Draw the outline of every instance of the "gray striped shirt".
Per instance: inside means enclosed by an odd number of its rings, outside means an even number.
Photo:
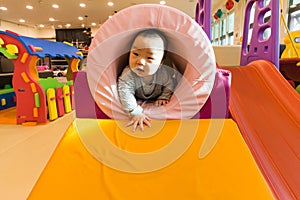
[[[130,66],[125,67],[121,75],[118,79],[118,88],[119,98],[122,105],[125,111],[134,116],[142,113],[143,109],[138,105],[137,100],[147,101],[164,100],[169,100],[176,86],[176,82],[175,75],[176,71],[172,68],[165,65],[162,65],[153,76],[152,83],[144,83],[141,77],[135,74],[129,67]]]

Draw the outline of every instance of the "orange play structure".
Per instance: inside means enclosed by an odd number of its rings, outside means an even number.
[[[280,73],[276,67],[278,63],[265,60],[258,56],[275,56],[266,46],[271,40],[262,41],[264,52],[260,55],[256,54],[259,50],[255,45],[250,48],[250,54],[253,49],[255,57],[250,55],[247,59],[248,63],[237,67],[219,67],[232,73],[229,105],[231,118],[189,119],[168,119],[152,120],[152,128],[146,128],[144,132],[139,131],[132,133],[131,128],[126,127],[127,120],[105,119],[100,119],[89,117],[76,118],[70,125],[45,168],[28,196],[28,200],[67,199],[77,200],[85,199],[126,200],[155,199],[160,200],[239,199],[245,200],[292,199],[300,199],[300,164],[299,160],[300,150],[300,96]],[[152,28],[160,28],[166,31],[170,22],[169,18],[160,17],[162,14],[177,17],[178,13],[184,22],[190,22],[191,19],[173,8],[159,5],[136,5],[131,8],[134,15],[157,12],[149,22],[145,22]],[[119,38],[105,30],[105,26],[113,25],[115,31],[123,25],[116,19],[123,14],[121,10],[103,26],[95,40],[103,39],[105,46],[110,47],[109,39],[121,40],[123,35],[116,31]],[[187,44],[192,40],[189,33],[198,28],[191,21],[192,25],[183,30],[178,28],[176,34],[172,35],[180,43],[183,39]],[[137,24],[132,23],[140,18],[135,18],[130,22],[134,27],[123,32],[127,34],[136,29]],[[90,97],[95,91],[89,91],[88,85],[82,85],[78,82],[80,86],[88,89]],[[279,2],[271,1],[270,5],[266,6],[265,11]],[[96,105],[94,101],[91,106],[94,114]],[[104,87],[108,95],[114,92]],[[108,39],[104,37],[101,31],[108,35]],[[91,51],[97,48],[95,44]],[[242,53],[247,55],[246,49]],[[183,45],[183,49],[188,48]],[[250,4],[254,2],[249,0]]]

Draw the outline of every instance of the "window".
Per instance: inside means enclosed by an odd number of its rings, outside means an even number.
[[[227,18],[226,17],[224,18],[220,21],[220,39],[221,45],[226,45],[227,42],[226,37],[227,23],[226,25],[227,21]]]
[[[234,12],[228,15],[228,44],[229,44],[233,45],[234,43]]]
[[[212,44],[215,45],[233,45],[234,43],[234,36],[233,38],[234,32],[234,12],[233,12],[229,14],[225,14],[223,15],[225,16],[218,20],[214,20],[212,27],[213,36],[212,39]]]
[[[212,37],[213,35],[212,40],[213,40],[212,43],[214,45],[218,45],[219,30],[219,23],[215,23],[213,26],[212,31],[213,32]]]
[[[288,22],[289,30],[292,31],[300,30],[300,0],[290,0],[289,5],[290,5],[289,7],[288,18]]]
[[[289,5],[292,5],[299,4],[300,2],[300,0],[294,0],[291,2],[293,3]]]

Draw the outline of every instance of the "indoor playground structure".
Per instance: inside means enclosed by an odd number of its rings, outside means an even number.
[[[240,67],[233,68],[217,66],[207,30],[210,23],[210,1],[198,0],[196,16],[197,23],[187,15],[171,7],[159,5],[135,5],[120,11],[102,25],[93,39],[89,52],[86,71],[77,71],[74,76],[76,118],[66,132],[28,198],[31,199],[206,199],[300,199],[300,165],[299,161],[300,125],[300,96],[279,72],[279,42],[278,38],[279,22],[279,2],[274,0],[265,5],[261,0],[247,0],[241,63]],[[145,112],[153,119],[152,127],[142,132],[133,133],[126,125],[128,118],[121,108],[116,89],[117,76],[126,64],[130,41],[139,31],[153,27],[164,32],[169,40],[168,55],[174,62],[182,76],[169,104],[164,107],[154,107],[150,105],[144,105]],[[248,34],[250,10],[255,2],[256,8],[252,37],[248,48]],[[264,14],[271,11],[271,19],[267,22],[262,21]],[[261,37],[267,28],[271,28],[271,35],[267,38]]]
[[[45,123],[49,120],[53,120],[69,112],[71,112],[74,107],[74,95],[73,84],[71,80],[66,84],[59,84],[56,79],[49,77],[46,79],[40,79],[36,68],[36,64],[39,59],[48,56],[52,58],[55,57],[60,57],[66,59],[68,62],[70,72],[75,72],[78,68],[78,63],[82,57],[80,53],[76,48],[69,44],[38,39],[22,36],[10,31],[0,31],[0,52],[7,58],[12,60],[14,64],[13,87],[5,95],[11,94],[13,89],[15,94],[16,114],[16,124],[31,123]],[[3,99],[2,104],[8,105]]]
[[[0,110],[2,110],[12,107],[16,106],[16,99],[14,89],[9,85],[7,83],[3,89],[0,89],[0,102],[1,100],[0,106]]]
[[[284,38],[284,42],[286,46],[286,47],[283,52],[280,59],[280,71],[286,79],[290,82],[293,87],[295,87],[299,94],[300,94],[300,31],[295,31],[290,33]]]

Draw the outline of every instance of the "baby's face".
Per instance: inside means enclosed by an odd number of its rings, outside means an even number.
[[[132,71],[141,77],[152,75],[157,71],[162,61],[162,60],[164,53],[164,45],[163,40],[159,37],[150,37],[138,36],[133,43],[130,53],[129,60],[129,65]]]

